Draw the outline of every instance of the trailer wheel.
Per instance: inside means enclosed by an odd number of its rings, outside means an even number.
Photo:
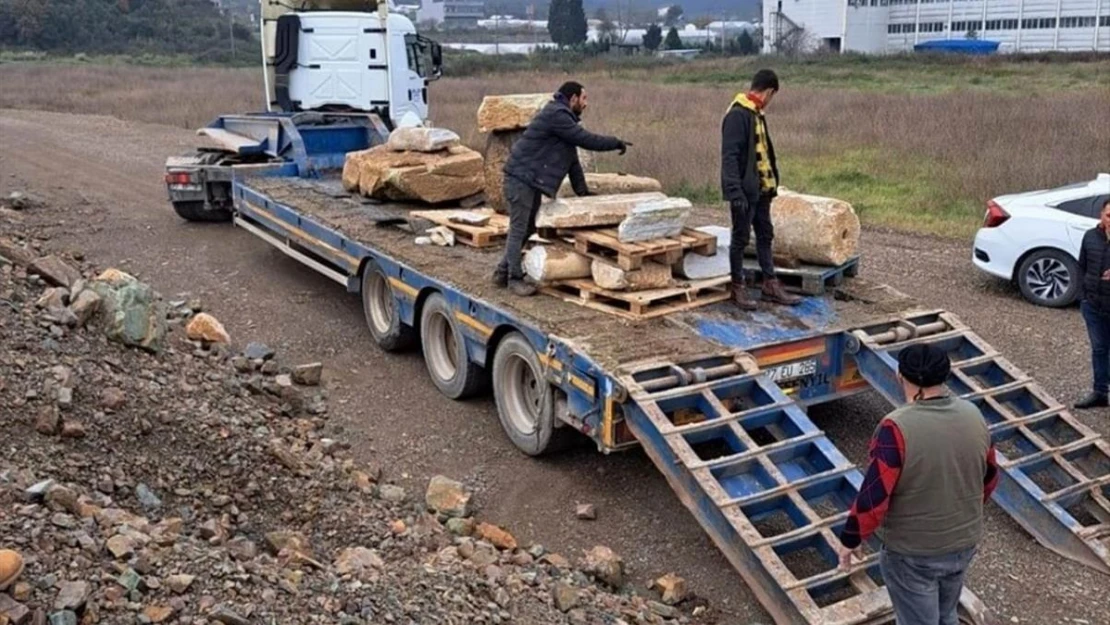
[[[556,427],[555,408],[555,389],[545,380],[542,367],[536,352],[523,335],[515,332],[504,337],[499,344],[493,360],[493,390],[499,417],[503,430],[514,445],[527,455],[536,456],[565,449],[578,441],[578,433],[569,427]]]
[[[483,368],[468,359],[462,334],[455,320],[453,312],[442,295],[435,293],[428,297],[424,304],[421,316],[420,335],[426,365],[433,382],[444,395],[452,399],[462,399],[473,396],[483,389],[489,379]]]
[[[378,346],[388,352],[400,351],[412,347],[416,338],[415,329],[402,323],[398,304],[386,276],[377,263],[369,261],[364,269],[361,282],[361,294],[364,314],[368,328]]]
[[[207,210],[203,201],[190,201],[186,202],[171,202],[176,213],[182,218],[188,221],[199,222],[224,222],[231,221],[232,217],[231,211],[226,209],[215,209]]]

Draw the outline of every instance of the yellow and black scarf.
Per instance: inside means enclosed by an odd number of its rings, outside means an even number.
[[[730,106],[738,105],[752,112],[755,123],[755,131],[756,143],[755,147],[756,159],[756,168],[760,181],[761,192],[771,192],[777,189],[778,183],[770,161],[769,144],[767,137],[766,123],[760,106],[748,93],[742,93],[737,95]]]

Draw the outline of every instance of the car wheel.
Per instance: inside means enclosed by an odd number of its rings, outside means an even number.
[[[1019,267],[1017,278],[1018,285],[1024,297],[1032,303],[1042,306],[1059,308],[1067,306],[1075,301],[1080,287],[1080,278],[1077,262],[1067,253],[1054,249],[1042,249],[1034,252],[1025,258]]]

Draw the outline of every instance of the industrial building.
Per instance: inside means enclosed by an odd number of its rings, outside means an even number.
[[[886,53],[912,51],[915,45],[934,40],[969,39],[998,42],[1000,52],[1085,51],[1110,51],[1110,0],[764,0],[764,52],[825,49],[837,52]]]
[[[421,5],[416,14],[418,22],[432,22],[444,28],[459,27],[476,27],[479,20],[485,19],[485,0],[422,0]]]

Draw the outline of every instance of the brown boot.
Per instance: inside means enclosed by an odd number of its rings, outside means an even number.
[[[771,278],[763,281],[762,286],[762,294],[764,298],[776,304],[792,306],[797,305],[802,302],[803,298],[789,293],[785,289],[781,281],[776,278]]]
[[[738,309],[745,311],[753,311],[757,309],[757,304],[750,296],[746,283],[731,282],[731,289],[732,294],[731,301]]]
[[[22,557],[16,551],[6,550],[0,550],[0,591],[6,590],[10,585],[16,581],[22,572],[24,567],[24,563]]]

